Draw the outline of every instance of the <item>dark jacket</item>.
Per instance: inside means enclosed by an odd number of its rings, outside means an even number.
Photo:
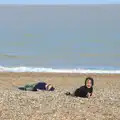
[[[79,88],[75,90],[74,95],[74,96],[78,97],[82,97],[86,98],[88,93],[90,93],[92,96],[93,88],[94,87],[88,88],[84,85],[85,86],[82,86]]]

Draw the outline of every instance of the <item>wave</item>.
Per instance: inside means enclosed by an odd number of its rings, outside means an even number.
[[[19,67],[8,67],[0,66],[0,72],[37,72],[52,73],[95,73],[99,74],[97,73],[102,74],[120,74],[120,69],[116,70],[111,70],[97,69],[86,69],[88,68],[85,69],[81,68],[83,69],[78,68],[80,69],[58,69],[48,68],[44,68],[40,67],[42,68],[30,67],[21,66]]]

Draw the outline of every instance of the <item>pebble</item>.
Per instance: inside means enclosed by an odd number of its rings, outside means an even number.
[[[66,96],[63,89],[57,89],[56,91],[52,92],[29,92],[25,92],[16,90],[8,89],[2,89],[1,87],[0,92],[0,120],[95,120],[104,120],[106,117],[106,120],[109,119],[120,120],[120,115],[119,117],[120,111],[119,112],[120,106],[120,101],[118,96],[117,98],[117,94],[114,94],[114,90],[110,89],[112,90],[109,93],[107,89],[105,89],[104,92],[102,90],[98,91],[97,89],[95,98],[85,99],[77,97]],[[118,90],[120,89],[115,89]]]

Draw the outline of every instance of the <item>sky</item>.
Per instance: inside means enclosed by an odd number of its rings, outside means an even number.
[[[119,4],[120,2],[120,0],[0,0],[0,4]]]

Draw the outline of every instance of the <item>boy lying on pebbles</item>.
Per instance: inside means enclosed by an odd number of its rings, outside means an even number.
[[[66,95],[76,96],[77,97],[90,98],[91,96],[95,96],[93,94],[93,88],[94,82],[93,78],[89,77],[87,79],[86,77],[85,84],[86,85],[79,87],[81,88],[76,89],[74,93],[72,94],[69,92],[66,93]]]
[[[54,91],[55,88],[50,84],[48,84],[44,82],[41,82],[33,84],[28,84],[22,87],[18,87],[18,89],[28,91],[37,91],[41,90]]]
[[[72,94],[69,92],[66,93],[66,95],[76,96],[77,97],[90,98],[92,95],[93,97],[93,88],[94,82],[93,78],[89,77],[87,79],[86,77],[85,84],[86,85],[79,87],[81,88],[76,89],[74,93]],[[28,91],[37,91],[42,90],[53,91],[56,89],[50,84],[48,84],[44,82],[40,82],[38,83],[25,85],[24,87],[20,87],[17,89]]]

